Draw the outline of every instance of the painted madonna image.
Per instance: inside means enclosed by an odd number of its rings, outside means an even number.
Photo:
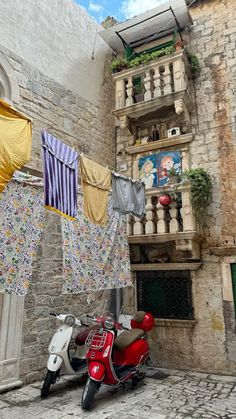
[[[151,155],[149,156],[143,157],[139,159],[139,176],[141,181],[145,183],[145,188],[148,189],[153,188],[151,187],[156,187],[158,182],[157,179],[156,159],[156,155]]]
[[[164,186],[169,180],[169,173],[171,169],[175,169],[175,173],[177,174],[181,174],[181,155],[179,151],[175,151],[177,152],[161,152],[157,154],[157,160],[156,165],[158,173],[158,186]]]

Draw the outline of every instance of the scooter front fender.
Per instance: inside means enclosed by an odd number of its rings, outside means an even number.
[[[63,361],[62,357],[56,354],[52,354],[54,355],[50,355],[47,364],[47,369],[53,372],[54,372],[58,371],[61,367]]]
[[[100,382],[102,381],[105,375],[105,366],[101,363],[97,361],[93,361],[89,363],[88,370],[89,376],[94,380]]]

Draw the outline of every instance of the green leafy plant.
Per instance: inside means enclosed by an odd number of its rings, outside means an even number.
[[[139,66],[139,65],[148,63],[150,61],[155,60],[163,56],[171,54],[175,52],[175,50],[174,46],[168,46],[170,47],[163,48],[157,51],[154,51],[150,53],[147,52],[142,54],[141,55],[136,57],[128,62],[128,67],[133,68]]]
[[[188,58],[191,68],[192,73],[194,78],[199,74],[200,70],[200,66],[199,61],[196,55],[187,49],[185,49],[186,54]]]
[[[200,168],[192,169],[185,171],[182,175],[183,179],[190,180],[191,182],[191,200],[193,207],[194,213],[197,219],[201,219],[202,217],[206,215],[207,209],[211,201],[212,197],[212,181],[210,176],[204,169]]]
[[[118,57],[114,60],[112,62],[110,66],[112,72],[117,72],[122,70],[126,68],[133,68],[137,67],[142,64],[146,64],[151,61],[159,58],[166,55],[169,55],[175,52],[175,50],[174,46],[169,46],[156,51],[151,52],[147,52],[135,57],[132,59],[128,61],[124,58],[122,57]]]
[[[110,67],[111,71],[113,72],[117,72],[122,70],[126,68],[127,68],[127,64],[126,60],[122,57],[117,57],[116,59],[111,62]]]
[[[178,174],[175,168],[173,167],[169,170],[168,175],[171,176],[177,176]]]

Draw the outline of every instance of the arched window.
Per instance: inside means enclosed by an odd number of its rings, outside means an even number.
[[[17,78],[15,72],[3,54],[0,53],[0,98],[1,98],[10,103],[18,103],[19,101],[19,86]]]

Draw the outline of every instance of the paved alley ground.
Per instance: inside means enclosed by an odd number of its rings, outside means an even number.
[[[174,418],[178,419],[203,418],[236,418],[236,377],[201,374],[181,371],[150,368],[145,382],[132,389],[129,385],[124,393],[122,388],[114,392],[108,387],[102,387],[96,397],[93,409],[88,412],[82,410],[80,404],[83,385],[72,379],[63,379],[53,387],[49,399],[41,400],[39,395],[41,383],[36,383],[0,395],[0,419],[30,419],[34,418],[41,419],[65,419],[78,418],[101,419],[130,419],[134,418],[145,419],[169,419]]]

